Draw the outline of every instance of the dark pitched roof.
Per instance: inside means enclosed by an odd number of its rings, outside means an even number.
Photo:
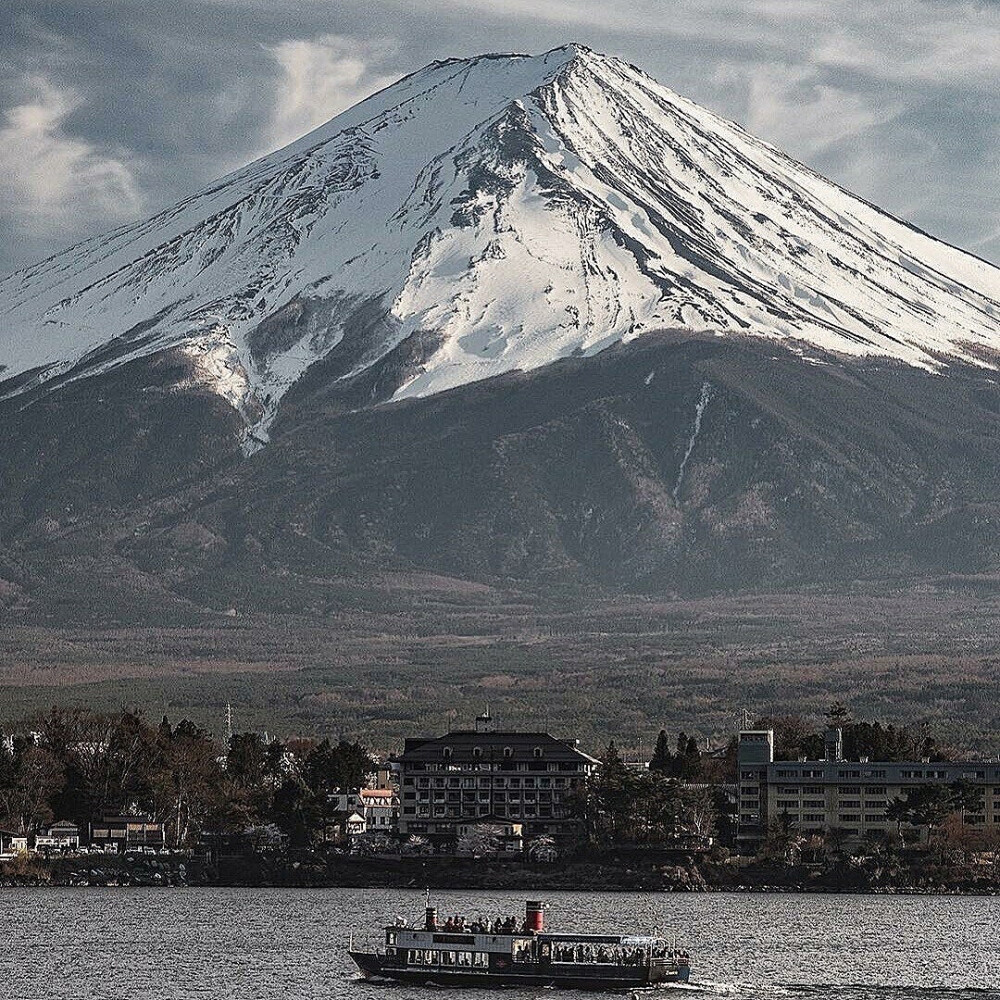
[[[558,739],[550,734],[542,732],[477,732],[473,730],[459,730],[434,738],[406,739],[402,758],[403,762],[436,761],[441,760],[445,748],[450,748],[454,757],[472,759],[474,748],[479,747],[483,759],[512,759],[516,761],[526,761],[535,759],[535,749],[541,749],[541,759],[552,761],[597,762],[593,758],[579,750],[573,742]],[[509,756],[503,752],[510,749]]]

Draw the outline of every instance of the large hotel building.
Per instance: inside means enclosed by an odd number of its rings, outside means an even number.
[[[928,760],[905,762],[844,761],[841,730],[833,728],[826,733],[825,760],[775,761],[773,730],[749,730],[739,733],[738,754],[738,844],[749,848],[765,839],[769,827],[780,820],[805,833],[821,833],[838,827],[847,838],[862,838],[866,833],[895,831],[897,824],[886,816],[888,804],[918,786],[932,784],[950,785],[962,781],[979,791],[977,803],[961,815],[965,824],[975,828],[1000,828],[1000,761],[932,762]]]
[[[403,835],[420,834],[435,839],[454,836],[470,823],[508,823],[522,827],[526,836],[570,834],[578,826],[575,812],[569,805],[599,761],[577,749],[576,741],[563,741],[546,733],[494,732],[488,714],[477,718],[475,730],[454,731],[436,738],[406,739],[404,752],[398,759],[401,799],[399,831]]]

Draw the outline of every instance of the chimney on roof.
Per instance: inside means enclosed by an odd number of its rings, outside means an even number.
[[[493,720],[490,714],[489,706],[487,705],[483,713],[476,717],[475,722],[475,731],[478,733],[489,733],[493,732]]]

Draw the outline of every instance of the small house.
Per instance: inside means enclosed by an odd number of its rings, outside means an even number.
[[[0,829],[0,860],[11,860],[28,852],[28,843],[27,836]]]
[[[46,854],[51,853],[65,853],[79,850],[80,842],[80,830],[76,823],[68,820],[62,820],[42,829],[36,836],[34,849],[38,853]]]

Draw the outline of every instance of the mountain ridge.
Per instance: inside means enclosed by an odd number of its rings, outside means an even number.
[[[812,360],[880,354],[941,371],[947,357],[989,366],[1000,339],[1000,270],[893,219],[724,120],[669,91],[626,63],[572,43],[539,56],[493,55],[428,64],[285,147],[231,174],[150,220],[98,237],[0,282],[1,396],[38,391],[164,350],[180,350],[189,369],[185,382],[215,391],[241,414],[248,451],[264,443],[285,393],[313,365],[322,361],[346,383],[380,364],[409,341],[408,360],[375,386],[373,402],[425,394],[576,353],[590,354],[651,329],[677,326],[724,335],[739,333],[785,340]]]

